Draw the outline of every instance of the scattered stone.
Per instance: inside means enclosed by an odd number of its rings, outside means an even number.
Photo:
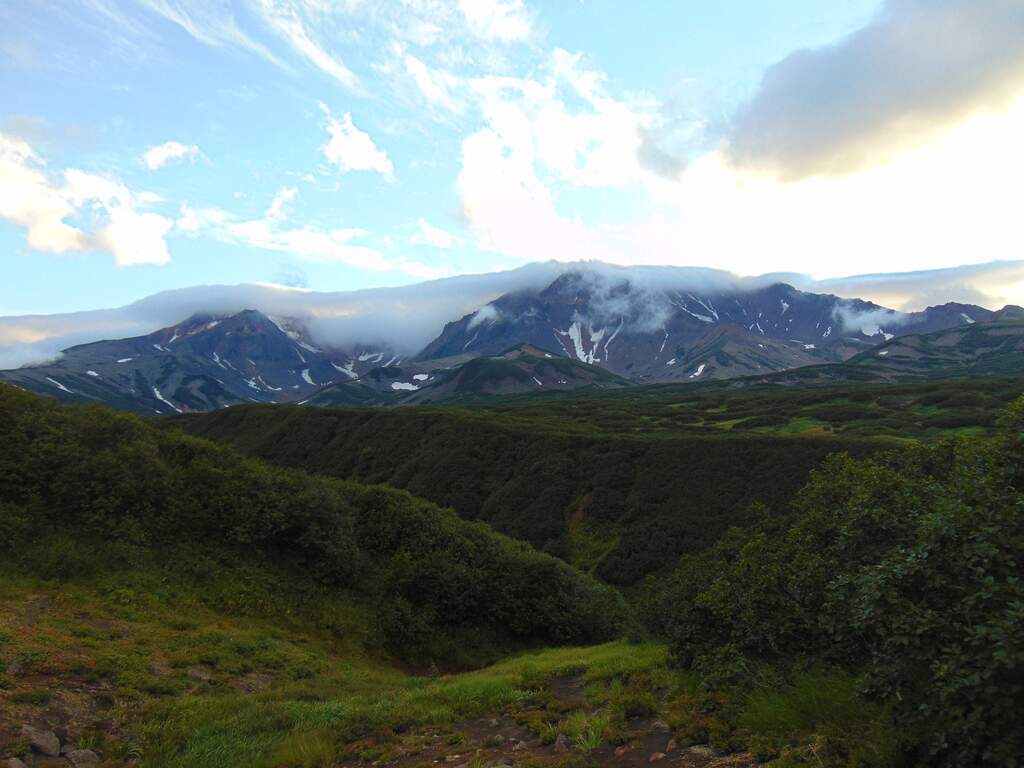
[[[557,753],[566,753],[572,748],[569,740],[565,734],[559,734],[554,743],[554,751]]]
[[[187,676],[190,681],[199,683],[204,682],[208,682],[212,676],[211,672],[208,668],[196,666],[188,669]]]
[[[649,763],[654,763],[663,759],[667,756],[662,752],[656,752],[651,755],[649,759]]]
[[[620,758],[627,754],[628,752],[632,751],[632,748],[626,745],[617,747],[614,751],[615,758]]]
[[[513,747],[513,751],[520,751],[528,749],[528,746],[525,741],[520,741]]]
[[[452,763],[457,761],[461,759],[461,755],[447,755],[444,759],[446,763]]]
[[[500,745],[504,743],[506,739],[503,735],[499,734],[495,734],[488,738],[495,746]]]
[[[677,742],[674,738],[669,740],[665,750],[666,753],[676,750],[678,746]]]
[[[500,726],[500,721],[497,719],[490,719],[488,722],[489,727],[494,728],[496,728]]]
[[[715,754],[714,750],[710,747],[706,745],[699,745],[697,746],[693,746],[689,748],[689,752],[693,754],[709,757],[713,757]]]
[[[23,761],[16,757],[12,757],[3,761],[0,765],[3,768],[29,768]]]
[[[670,726],[662,720],[655,720],[652,724],[652,729],[662,731],[667,731],[671,730]]]
[[[99,757],[95,752],[85,749],[71,750],[67,755],[67,758],[75,768],[83,768],[89,766],[94,766],[99,764]]]
[[[56,757],[60,755],[61,746],[60,741],[54,732],[41,730],[25,724],[22,728],[22,736],[28,740],[33,750],[47,756]]]

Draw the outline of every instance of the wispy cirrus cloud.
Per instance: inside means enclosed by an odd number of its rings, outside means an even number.
[[[299,224],[291,221],[288,208],[299,192],[293,187],[284,187],[278,191],[261,217],[245,218],[221,208],[194,208],[186,204],[181,207],[180,217],[175,224],[178,231],[192,237],[204,236],[225,243],[284,254],[310,262],[343,264],[377,272],[397,272],[421,278],[439,277],[449,273],[448,269],[418,262],[401,255],[394,257],[385,255],[367,243],[375,238],[374,234],[360,227],[334,228],[327,229],[311,224]]]

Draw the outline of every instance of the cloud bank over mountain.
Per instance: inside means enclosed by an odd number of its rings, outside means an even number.
[[[541,290],[566,272],[580,273],[581,287],[599,291],[597,304],[610,316],[627,316],[638,326],[658,324],[658,305],[635,304],[636,295],[665,288],[712,293],[785,281],[802,290],[865,299],[902,311],[913,311],[934,304],[956,301],[998,308],[1013,300],[1005,289],[1024,282],[1024,260],[914,273],[857,276],[819,282],[802,275],[776,274],[742,278],[722,270],[679,267],[623,267],[593,262],[540,262],[509,271],[446,278],[404,287],[371,289],[348,292],[318,292],[269,284],[205,286],[162,292],[120,308],[63,314],[0,317],[0,369],[49,361],[69,346],[98,340],[139,335],[180,322],[195,313],[229,314],[253,308],[272,316],[293,317],[305,320],[314,339],[325,345],[347,348],[355,344],[386,344],[408,355],[417,352],[441,331],[446,323],[477,311],[486,316],[489,304],[501,295],[520,290]],[[615,285],[624,279],[642,291],[634,292],[629,306],[619,306]]]

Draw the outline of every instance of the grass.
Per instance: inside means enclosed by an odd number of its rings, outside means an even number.
[[[420,725],[444,725],[526,705],[538,698],[547,680],[556,675],[581,674],[590,685],[666,666],[666,651],[661,645],[614,643],[589,648],[566,648],[521,654],[475,672],[437,677],[410,675],[363,649],[365,637],[356,626],[350,638],[297,616],[282,625],[259,617],[224,614],[188,599],[178,588],[142,597],[122,579],[87,585],[58,584],[0,575],[0,665],[22,669],[12,690],[0,690],[0,743],[17,735],[18,724],[27,719],[58,723],[69,710],[79,713],[77,725],[66,734],[73,743],[102,744],[105,756],[142,756],[147,766],[275,767],[330,765],[347,746],[371,736],[385,742],[395,734]]]
[[[68,728],[67,740],[96,749],[113,760],[133,757],[157,768],[318,768],[358,759],[385,760],[409,753],[409,738],[426,728],[443,733],[452,750],[466,750],[458,723],[503,713],[516,715],[548,744],[564,733],[580,760],[605,744],[629,743],[632,724],[658,718],[670,724],[680,744],[708,743],[725,750],[751,750],[777,768],[803,765],[865,767],[894,765],[902,743],[885,711],[858,698],[859,680],[847,674],[816,671],[770,676],[742,689],[708,692],[693,674],[671,668],[664,645],[620,641],[592,647],[552,649],[523,653],[476,671],[434,677],[409,674],[364,649],[362,644],[294,618],[286,627],[257,617],[229,615],[165,594],[124,602],[123,588],[76,586],[0,577],[0,664],[22,666],[14,687],[0,692],[0,741],[16,742],[18,724],[28,719],[44,722],[74,708],[78,731]],[[549,681],[568,676],[580,678],[586,703],[567,707],[552,698]],[[254,679],[261,681],[255,688],[241,684]]]

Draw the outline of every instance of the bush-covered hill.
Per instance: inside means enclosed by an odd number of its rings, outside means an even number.
[[[47,578],[84,579],[120,568],[150,568],[188,576],[214,594],[221,575],[240,568],[280,575],[281,587],[253,591],[284,604],[301,604],[304,592],[348,594],[356,601],[372,607],[378,637],[393,653],[414,658],[452,658],[460,647],[481,649],[540,643],[557,644],[608,639],[618,633],[625,613],[619,596],[563,563],[403,492],[272,467],[230,449],[171,430],[159,430],[137,417],[100,408],[74,408],[0,385],[0,560],[5,568]]]
[[[668,436],[652,440],[627,434],[610,436],[563,429],[568,420],[514,420],[479,411],[414,409],[378,410],[321,409],[292,406],[244,406],[215,413],[177,418],[172,423],[196,435],[232,444],[245,452],[271,462],[331,476],[392,485],[456,510],[461,517],[486,521],[497,529],[596,572],[605,581],[626,586],[674,562],[682,553],[699,551],[714,543],[729,526],[746,523],[753,501],[781,508],[827,455],[841,449],[861,456],[880,447],[866,440],[808,439],[764,435]]]
[[[956,766],[981,765],[1011,768],[1024,764],[1024,735],[1019,718],[1024,686],[1024,398],[1007,410],[997,437],[951,439],[907,446],[863,461],[836,455],[817,471],[797,497],[790,517],[731,532],[712,549],[683,559],[677,571],[660,585],[651,605],[649,623],[670,640],[677,663],[711,678],[737,685],[766,664],[776,669],[822,663],[866,674],[866,693],[890,707],[919,749],[906,764]]]

